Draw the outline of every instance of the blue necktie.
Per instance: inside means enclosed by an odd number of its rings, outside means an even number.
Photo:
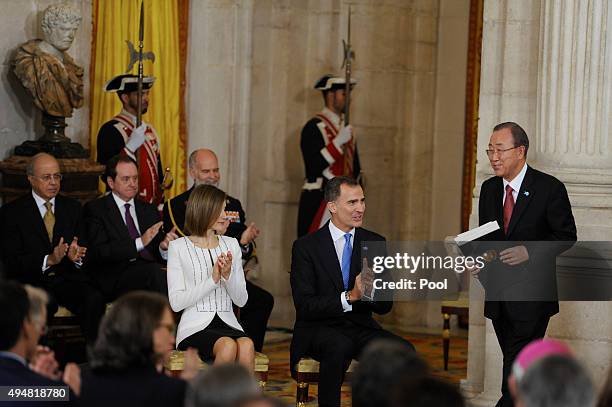
[[[348,289],[350,273],[350,269],[352,252],[351,238],[352,236],[349,232],[344,235],[345,240],[345,244],[342,255],[341,269],[342,273],[344,286],[345,290]]]

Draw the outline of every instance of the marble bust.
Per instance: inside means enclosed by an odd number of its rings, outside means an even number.
[[[13,71],[32,97],[36,106],[49,116],[65,118],[72,116],[73,109],[83,106],[83,68],[77,65],[67,52],[72,44],[82,18],[77,10],[68,4],[56,4],[48,7],[43,13],[41,27],[43,34],[43,39],[33,39],[19,46],[13,60]]]

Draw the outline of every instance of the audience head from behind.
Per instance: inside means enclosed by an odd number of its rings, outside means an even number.
[[[564,342],[548,338],[533,341],[523,348],[517,356],[513,364],[511,373],[508,379],[508,388],[514,400],[517,396],[517,388],[525,373],[530,367],[538,361],[548,356],[555,355],[563,355],[571,357],[572,353],[571,349]]]
[[[91,352],[90,365],[93,371],[107,372],[127,370],[133,368],[153,368],[163,362],[174,348],[175,340],[175,326],[173,316],[170,310],[167,298],[158,293],[139,291],[133,291],[119,298],[108,311],[101,322],[97,340]]]
[[[343,176],[339,176],[333,178],[326,183],[324,194],[324,198],[327,202],[327,208],[330,212],[331,220],[336,227],[345,232],[348,232],[354,228],[362,226],[365,209],[365,198],[363,190],[359,183],[353,177]]]
[[[227,364],[215,365],[200,372],[190,383],[185,400],[185,407],[233,407],[244,401],[250,400],[261,396],[261,388],[251,373],[244,367],[238,364],[230,363]]]
[[[193,178],[195,185],[207,185],[218,186],[220,178],[220,174],[218,160],[216,155],[212,150],[206,149],[197,149],[190,154],[188,162],[190,176]]]
[[[58,161],[52,155],[45,153],[38,153],[31,158],[26,167],[26,174],[32,189],[35,194],[46,201],[53,199],[60,192],[61,181],[62,177]]]
[[[185,228],[188,234],[199,236],[206,236],[208,231],[211,230],[218,235],[223,235],[229,226],[229,221],[225,215],[226,194],[215,186],[209,185],[197,185],[190,195],[188,201],[185,219]]]
[[[104,175],[104,180],[106,184],[115,195],[125,202],[129,201],[137,196],[139,187],[138,182],[138,167],[136,161],[129,157],[124,155],[117,155],[108,160]]]
[[[438,378],[427,376],[421,377],[411,377],[400,379],[392,389],[392,402],[390,405],[394,407],[443,407],[464,407],[465,403],[462,396],[457,387]]]
[[[364,407],[374,405],[378,407],[386,407],[391,405],[391,394],[390,390],[398,380],[413,377],[422,377],[428,375],[428,366],[412,349],[402,342],[391,340],[376,340],[369,344],[364,350],[360,358],[360,362],[351,379],[353,407]]]
[[[0,351],[6,351],[11,352],[26,360],[31,360],[36,352],[38,343],[46,328],[46,305],[48,301],[48,296],[43,290],[28,286],[24,286],[12,281],[0,281],[0,308],[11,312],[0,312]]]
[[[590,377],[578,361],[566,355],[551,355],[539,360],[529,367],[519,382],[516,391],[515,406],[520,407],[595,407],[595,393]]]

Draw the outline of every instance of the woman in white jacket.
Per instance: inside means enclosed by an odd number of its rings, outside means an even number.
[[[241,250],[237,240],[223,235],[229,224],[224,212],[226,194],[214,186],[201,185],[194,188],[189,198],[186,212],[185,227],[190,235],[169,242],[167,270],[169,301],[174,312],[182,312],[176,339],[178,350],[185,350],[190,347],[196,348],[201,358],[206,361],[214,360],[214,364],[233,362],[238,362],[252,371],[254,364],[254,348],[252,340],[246,336],[233,311],[233,305],[240,307],[245,305],[248,297],[241,258]]]

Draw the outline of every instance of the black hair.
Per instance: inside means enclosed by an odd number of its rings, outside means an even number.
[[[341,185],[355,186],[359,186],[359,184],[354,178],[347,176],[337,176],[328,181],[325,187],[324,195],[324,199],[328,202],[332,202],[336,200],[340,195],[341,189]]]
[[[504,129],[509,129],[513,137],[514,148],[515,147],[525,146],[525,155],[526,157],[529,146],[529,140],[527,135],[525,131],[521,126],[514,122],[504,122],[499,124],[494,127],[493,131],[498,131]]]
[[[391,394],[389,390],[400,378],[413,377],[420,377],[428,374],[428,366],[407,343],[398,340],[383,339],[373,341],[364,350],[357,368],[351,380],[353,407],[364,407],[368,406],[387,407],[391,405]]]
[[[130,157],[125,155],[118,154],[109,159],[107,162],[104,174],[104,183],[109,176],[114,181],[117,175],[117,167],[119,163],[129,163],[133,164],[138,168],[137,162]]]
[[[18,283],[13,281],[0,281],[0,309],[3,310],[0,314],[0,351],[5,351],[11,348],[16,344],[20,334],[23,323],[29,316],[30,305],[27,293],[24,287]]]

